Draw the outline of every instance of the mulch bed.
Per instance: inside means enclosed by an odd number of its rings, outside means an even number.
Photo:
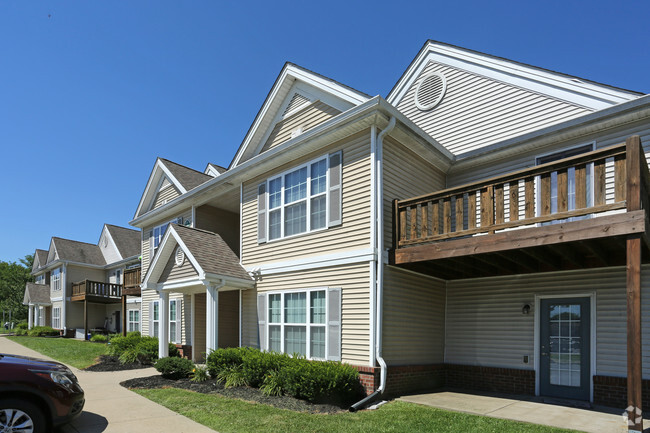
[[[279,408],[302,412],[315,413],[338,413],[345,410],[335,405],[323,404],[314,404],[288,396],[268,396],[262,393],[259,389],[247,387],[241,387],[225,388],[213,379],[202,382],[193,382],[188,379],[173,380],[164,378],[160,375],[130,379],[120,383],[123,386],[130,389],[178,388],[206,394],[218,394],[230,398],[240,399],[246,401],[270,405]]]
[[[96,364],[90,366],[84,369],[84,371],[104,372],[117,371],[130,370],[148,368],[152,367],[152,365],[145,365],[138,363],[121,363],[117,356],[104,355],[100,355],[99,360]]]

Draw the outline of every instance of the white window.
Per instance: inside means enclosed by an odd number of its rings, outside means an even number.
[[[173,343],[180,344],[181,342],[181,305],[182,301],[179,299],[174,300],[170,300],[169,305],[169,341]]]
[[[152,328],[150,331],[150,335],[156,337],[160,336],[159,335],[159,313],[160,315],[159,306],[159,301],[156,301],[152,302],[152,308],[150,313],[151,315],[151,323]]]
[[[339,304],[340,289],[334,289],[334,292],[330,291],[330,308],[338,310],[328,312],[327,289],[314,289],[305,291],[274,293],[268,294],[268,332],[261,335],[268,335],[268,340],[264,346],[267,350],[291,354],[301,355],[311,359],[333,359],[327,356],[327,340],[331,346],[338,346],[339,335],[333,335],[340,332],[339,320],[335,323],[336,328],[329,327],[327,319],[328,315],[333,319],[340,317]],[[341,351],[336,347],[330,347],[330,354]],[[329,340],[327,335],[332,333]]]
[[[269,179],[258,187],[258,242],[264,242],[318,230],[341,223],[341,151],[331,155],[323,157],[275,177]]]
[[[116,270],[115,273],[115,284],[121,284],[121,270]]]
[[[50,282],[51,288],[54,292],[55,291],[61,290],[61,268],[57,268],[52,271],[51,276]]]
[[[128,332],[139,331],[140,331],[140,311],[138,310],[128,310],[128,321],[127,326]]]
[[[52,310],[52,328],[57,329],[61,329],[61,308],[59,307],[54,307]]]
[[[35,283],[38,284],[45,284],[45,274],[41,274],[35,277]]]
[[[42,307],[38,307],[38,314],[37,322],[39,326],[45,326],[44,319],[44,308]]]
[[[183,221],[183,217],[178,217],[164,224],[154,227],[150,233],[150,242],[151,256],[154,256],[166,231],[166,230],[170,223],[174,223],[182,225]]]

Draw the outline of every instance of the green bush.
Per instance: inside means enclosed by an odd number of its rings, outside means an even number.
[[[91,343],[92,342],[106,343],[108,341],[108,337],[104,335],[100,334],[94,334],[90,339]]]
[[[27,330],[29,327],[28,323],[26,322],[20,322],[16,324],[15,324],[13,328],[14,330],[21,329]]]
[[[195,366],[195,367],[192,371],[192,375],[190,379],[193,382],[202,382],[207,381],[209,377],[207,367],[201,366]]]
[[[138,362],[142,364],[153,364],[158,357],[158,337],[141,336],[139,332],[132,332],[124,336],[118,336],[111,338],[109,346],[109,355],[117,356],[122,363],[129,363]],[[175,357],[179,357],[179,352],[174,344],[169,343],[169,355]]]
[[[48,326],[36,326],[34,327],[28,331],[27,335],[34,337],[37,336],[37,337],[44,336],[56,336],[60,335],[60,331],[52,328]]]
[[[161,358],[156,361],[155,366],[156,370],[160,372],[164,378],[176,380],[189,377],[193,373],[194,365],[191,360],[185,358],[171,357],[164,357],[166,358]]]
[[[19,336],[25,336],[28,334],[28,330],[27,329],[19,328],[18,329],[14,329],[14,335]]]
[[[211,352],[207,358],[207,367],[211,376],[224,383],[226,387],[247,385],[259,388],[268,395],[288,395],[313,402],[326,402],[346,406],[359,399],[363,394],[363,389],[359,381],[359,373],[355,368],[338,362],[326,361],[310,361],[300,357],[291,357],[285,354],[270,352],[262,352],[256,349],[246,348],[229,348]]]

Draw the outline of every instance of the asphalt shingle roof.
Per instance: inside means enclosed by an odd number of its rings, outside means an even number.
[[[171,224],[182,241],[186,245],[190,252],[204,272],[235,278],[253,281],[251,277],[240,264],[237,256],[221,237],[215,233],[199,229],[182,226],[175,224]]]
[[[52,239],[60,260],[67,260],[73,262],[83,263],[104,266],[106,262],[102,253],[98,245],[76,241],[55,237],[52,238]]]
[[[25,304],[29,303],[38,304],[51,304],[50,295],[50,285],[38,284],[31,282],[27,282],[26,285],[24,298],[23,303]]]
[[[45,266],[46,262],[47,262],[48,252],[47,250],[36,249],[35,253],[34,262],[35,263],[36,263],[36,259],[38,259],[39,266],[38,267],[34,267],[33,266],[32,271],[34,271],[41,267]]]
[[[212,177],[206,174],[173,162],[163,158],[160,158],[161,161],[186,190],[188,191],[212,179]]]
[[[120,253],[124,259],[131,257],[140,255],[141,249],[141,236],[140,231],[118,226],[106,224],[108,230]]]

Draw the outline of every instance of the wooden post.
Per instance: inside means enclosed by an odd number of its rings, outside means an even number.
[[[398,246],[398,242],[400,238],[398,216],[399,216],[398,207],[398,200],[394,198],[392,207],[393,229],[393,240],[392,238],[393,243],[392,248],[397,250]]]
[[[88,300],[84,299],[84,340],[88,340],[88,322],[87,305],[87,301]]]
[[[628,403],[628,430],[642,432],[643,428],[642,399],[642,375],[641,294],[641,244],[642,240],[640,234],[628,235],[626,248],[627,262],[626,270],[627,320],[627,381]],[[626,167],[627,181],[626,193],[627,211],[633,211],[641,209],[641,181],[640,164],[641,148],[639,136],[634,136],[626,139]]]
[[[126,337],[127,329],[126,331],[127,323],[127,296],[122,294],[122,335]]]

